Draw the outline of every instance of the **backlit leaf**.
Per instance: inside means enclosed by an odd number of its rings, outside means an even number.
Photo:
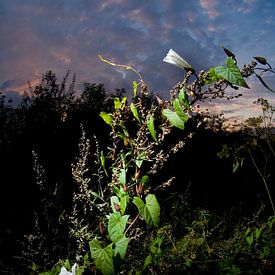
[[[95,239],[89,242],[89,243],[91,255],[94,260],[96,266],[103,274],[104,275],[109,275],[114,274],[114,270],[112,254],[112,248],[113,244],[110,244],[104,248],[103,249],[101,245],[97,239]]]
[[[163,112],[163,114],[169,121],[173,126],[183,130],[185,126],[185,121],[184,121],[179,117],[177,113],[169,109],[164,109]]]
[[[191,111],[191,108],[190,108],[188,100],[186,94],[185,87],[183,86],[180,91],[178,97],[178,98],[180,102],[186,110]]]
[[[112,115],[105,112],[100,112],[100,116],[105,122],[107,124],[111,126],[112,124]]]
[[[156,198],[154,194],[148,194],[145,199],[145,203],[143,202],[141,198],[137,197],[134,198],[133,202],[137,207],[141,216],[143,217],[146,222],[148,226],[152,226],[157,227],[159,223],[160,207]]]
[[[154,125],[154,117],[152,116],[150,116],[147,121],[147,126],[151,135],[153,139],[157,142],[157,138]]]
[[[188,116],[184,113],[180,104],[180,103],[179,99],[175,99],[173,102],[173,106],[177,115],[178,115],[183,122],[186,122],[188,120]]]
[[[118,253],[120,256],[122,260],[123,258],[124,260],[125,256],[127,250],[128,244],[130,240],[129,238],[125,237],[125,235],[123,234],[120,239],[119,238],[115,244],[115,255],[114,253],[115,257]]]
[[[232,58],[228,57],[226,62],[227,66],[228,67],[216,67],[215,69],[215,73],[220,76],[221,76],[225,79],[230,83],[233,84],[247,88],[249,88],[249,87],[242,76],[240,71],[238,67]]]
[[[137,108],[134,103],[131,103],[130,106],[130,108],[134,116],[138,121],[140,123],[141,123],[138,112]]]
[[[108,224],[108,232],[111,240],[116,243],[121,236],[122,236],[124,231],[126,227],[127,222],[129,217],[129,215],[127,215],[121,216],[120,212],[115,212],[117,213],[112,213],[110,216]]]

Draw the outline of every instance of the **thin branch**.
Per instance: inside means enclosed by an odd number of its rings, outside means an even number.
[[[275,215],[275,210],[271,195],[266,181],[265,178],[261,172],[255,161],[253,156],[252,155],[250,150],[248,148],[248,152],[253,163],[253,164],[261,178],[265,186],[270,202],[274,215]]]

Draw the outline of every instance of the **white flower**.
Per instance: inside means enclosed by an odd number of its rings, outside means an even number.
[[[67,271],[67,270],[64,266],[62,267],[60,272],[59,275],[76,275],[76,267],[79,266],[75,263],[72,267],[72,271],[71,269],[72,272]]]
[[[174,65],[182,69],[184,69],[188,71],[193,70],[192,66],[185,60],[172,49],[170,49],[166,56],[163,60],[163,61]]]

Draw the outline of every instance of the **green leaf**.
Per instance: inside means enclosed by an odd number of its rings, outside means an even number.
[[[173,102],[173,106],[177,115],[178,115],[183,122],[186,122],[188,120],[188,116],[184,113],[180,104],[180,103],[179,99],[175,99]]]
[[[119,97],[115,97],[114,100],[114,106],[115,110],[118,110],[119,109],[121,105],[121,101],[120,101]]]
[[[124,230],[125,230],[129,215],[127,215],[121,216],[120,212],[115,212],[117,213],[112,213],[110,216],[108,224],[108,232],[111,240],[115,243],[117,242],[119,238],[123,235]]]
[[[219,75],[216,74],[215,68],[210,68],[208,72],[207,71],[207,76],[205,82],[205,84],[210,84],[214,82],[216,82],[222,79],[223,79],[223,77]]]
[[[150,255],[146,257],[144,262],[143,269],[145,270],[152,262],[152,256]]]
[[[120,199],[120,211],[123,216],[125,212],[129,201],[129,195],[125,193],[125,194],[122,195]]]
[[[90,249],[91,255],[94,260],[96,267],[105,275],[109,275],[114,274],[114,270],[112,254],[112,248],[113,244],[110,244],[104,248],[103,249],[101,245],[97,239],[93,239],[93,240],[89,242]]]
[[[134,103],[131,103],[130,106],[130,108],[134,116],[138,121],[140,123],[141,123],[138,112],[137,108]]]
[[[230,57],[228,57],[226,62],[227,66],[228,67],[216,67],[215,69],[215,73],[220,76],[221,76],[225,79],[230,83],[233,84],[247,88],[249,88],[249,87],[242,76],[240,71],[238,67],[235,63],[233,59]]]
[[[179,117],[177,113],[169,109],[164,109],[163,112],[163,114],[169,121],[173,126],[183,130],[185,126],[185,121],[184,121]]]
[[[257,241],[260,236],[262,232],[262,228],[256,228],[255,231],[255,232],[256,239]]]
[[[147,121],[147,126],[151,135],[155,142],[156,141],[157,143],[157,138],[154,125],[154,117],[152,116],[150,116]]]
[[[146,155],[145,157],[145,152],[143,151],[140,153],[139,153],[135,161],[137,167],[140,168],[141,168],[142,164],[145,159]]]
[[[115,209],[114,204],[118,204],[120,207],[120,202],[118,197],[116,196],[112,196],[110,199],[111,205],[111,209],[112,207],[113,213],[119,212]]]
[[[139,211],[139,212],[146,222],[148,226],[152,226],[157,227],[159,223],[160,207],[156,198],[154,194],[148,194],[145,199],[146,204],[140,199],[142,198],[136,197],[134,198],[133,202],[137,207]]]
[[[105,158],[103,150],[101,150],[100,155],[100,159],[101,165],[106,175],[107,177],[108,175],[106,168],[105,162]]]
[[[142,175],[141,182],[144,186],[145,189],[149,187],[150,183],[150,179],[148,175],[144,175],[143,177]]]
[[[114,106],[115,110],[121,109],[123,110],[125,108],[127,97],[123,97],[121,101],[119,98],[120,97],[115,97],[114,100]]]
[[[180,91],[178,97],[178,98],[180,102],[186,110],[191,111],[191,108],[190,108],[188,100],[186,95],[185,86],[183,86]]]
[[[247,236],[246,239],[247,242],[250,247],[252,245],[254,240],[253,235],[249,235],[251,236]]]
[[[128,244],[130,240],[129,238],[125,237],[124,233],[121,238],[115,243],[115,255],[114,253],[115,257],[118,253],[120,256],[122,260],[123,258],[124,260],[125,256],[127,250]]]
[[[136,97],[138,84],[136,81],[133,81],[133,91],[134,97]]]
[[[107,124],[111,126],[112,124],[112,119],[113,119],[111,114],[109,114],[105,112],[100,112],[100,116],[105,122]]]
[[[120,171],[119,178],[119,182],[121,185],[125,185],[126,183],[126,168],[122,168]]]

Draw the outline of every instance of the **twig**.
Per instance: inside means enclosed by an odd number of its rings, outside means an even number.
[[[126,234],[134,224],[138,218],[140,214],[138,213],[134,220],[133,220],[127,229],[126,228],[125,234],[126,236]]]
[[[253,164],[255,167],[263,182],[265,186],[270,202],[274,215],[275,215],[275,210],[271,195],[266,181],[265,178],[261,172],[254,159],[252,155],[250,150],[248,148],[248,152],[253,163]]]

